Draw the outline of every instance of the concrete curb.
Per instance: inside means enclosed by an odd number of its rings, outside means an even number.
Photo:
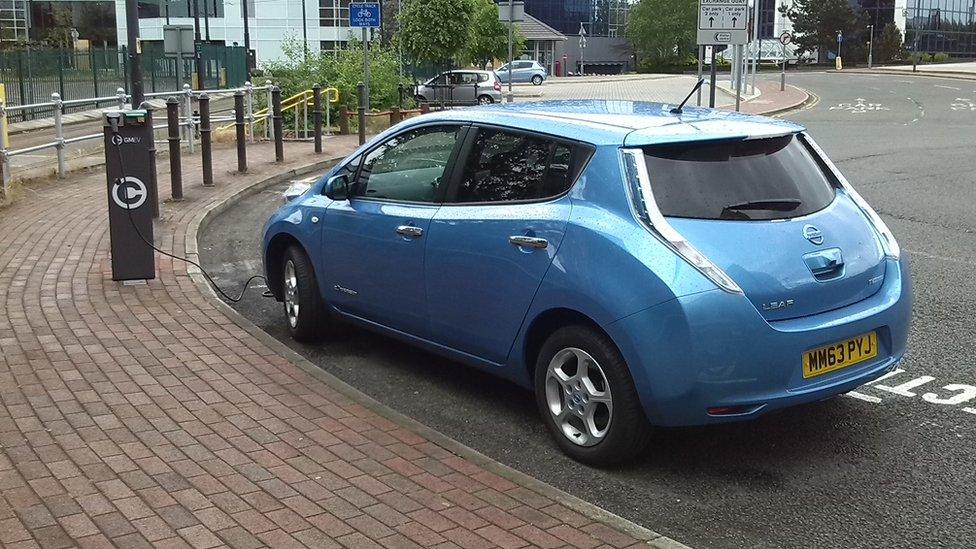
[[[804,99],[788,106],[778,107],[765,112],[757,113],[763,116],[774,116],[783,114],[802,109],[807,106],[819,101],[819,98],[807,90],[790,84],[786,85],[800,91],[804,94]]]
[[[372,411],[401,426],[414,432],[458,456],[470,461],[491,472],[543,495],[589,518],[603,523],[659,549],[689,549],[687,546],[641,526],[509,467],[377,401],[320,368],[255,325],[219,298],[197,268],[190,266],[188,273],[200,292],[220,311],[246,332],[309,374]],[[198,262],[198,236],[216,216],[245,198],[285,181],[320,170],[337,162],[341,158],[332,158],[297,167],[257,182],[222,200],[214,200],[189,222],[185,235],[185,245],[188,258]]]

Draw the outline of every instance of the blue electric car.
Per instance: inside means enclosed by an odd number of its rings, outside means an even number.
[[[631,457],[647,443],[654,426],[696,425],[752,418],[784,407],[821,400],[853,389],[892,370],[905,353],[911,306],[911,280],[894,235],[800,126],[779,120],[693,107],[675,115],[669,105],[615,101],[573,101],[512,104],[428,114],[398,124],[359,149],[273,215],[264,229],[264,262],[271,292],[282,302],[291,334],[302,342],[318,339],[334,319],[348,320],[502,376],[534,390],[542,417],[561,449],[580,462],[602,464]]]

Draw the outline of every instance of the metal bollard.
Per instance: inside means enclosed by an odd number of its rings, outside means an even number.
[[[313,121],[314,143],[314,153],[322,153],[322,132],[321,87],[317,82],[312,88],[313,94]]]
[[[245,108],[247,123],[248,134],[250,143],[254,143],[254,125],[255,121],[254,108],[254,91],[252,82],[248,81],[244,83],[245,91]]]
[[[359,144],[362,145],[366,142],[366,112],[365,104],[366,98],[365,85],[362,81],[357,84],[357,95],[359,99],[358,110],[358,120],[359,126],[358,130],[359,140]]]
[[[247,171],[246,148],[245,138],[244,97],[244,93],[238,90],[234,97],[235,109],[234,107],[235,120],[238,172],[243,173]]]
[[[59,93],[56,92],[51,94],[52,102],[54,106],[54,120],[56,135],[56,140],[57,170],[59,179],[65,178],[67,173],[65,154],[64,131],[62,118],[64,107],[63,102]]]
[[[210,113],[210,98],[206,93],[202,93],[199,98],[201,148],[202,158],[203,180],[203,185],[209,187],[214,185],[213,178],[212,151]]]
[[[402,115],[399,107],[392,107],[390,111],[390,127],[398,123],[402,120]]]
[[[171,97],[166,101],[167,109],[167,121],[171,179],[171,192],[172,200],[179,201],[183,199],[181,161],[180,128],[179,106],[180,102],[175,97]]]
[[[123,88],[119,87],[116,92],[116,97],[118,104],[118,110],[125,110],[127,102],[127,96],[125,91]]]
[[[348,107],[344,104],[339,106],[339,123],[340,135],[346,135],[350,134],[349,115]]]
[[[152,205],[154,218],[159,218],[158,177],[156,163],[155,130],[153,118],[154,108],[149,101],[144,101],[139,107],[146,111],[146,124],[148,128],[149,138],[150,175],[149,190],[149,197]]]
[[[266,80],[265,84],[267,105],[265,118],[266,138],[269,140],[273,138],[273,130],[271,121],[272,107],[272,92],[273,88],[271,80]]]
[[[193,114],[192,103],[193,93],[189,84],[184,84],[183,89],[184,96],[183,101],[183,114],[185,118],[186,137],[188,144],[188,153],[192,155],[195,151],[195,122]]]
[[[281,92],[279,87],[274,86],[272,90],[272,99],[273,129],[275,148],[275,154],[276,162],[284,162],[283,139],[283,119],[281,107]]]
[[[397,105],[399,109],[403,109],[403,97],[404,87],[402,82],[401,82],[399,83],[398,84],[398,101]]]

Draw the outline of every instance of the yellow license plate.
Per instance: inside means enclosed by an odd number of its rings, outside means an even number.
[[[803,354],[803,377],[807,379],[839,370],[876,357],[878,353],[877,338],[876,332],[871,332],[854,338],[807,351]]]

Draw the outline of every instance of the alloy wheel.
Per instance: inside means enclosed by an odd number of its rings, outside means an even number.
[[[295,266],[292,260],[286,260],[284,271],[284,305],[289,324],[293,329],[297,326],[300,307],[298,295],[298,281]]]
[[[554,355],[548,366],[545,384],[546,405],[554,422],[566,438],[575,444],[586,447],[594,446],[603,440],[608,433],[613,413],[612,396],[606,375],[598,363],[589,353],[577,348],[565,348]]]

